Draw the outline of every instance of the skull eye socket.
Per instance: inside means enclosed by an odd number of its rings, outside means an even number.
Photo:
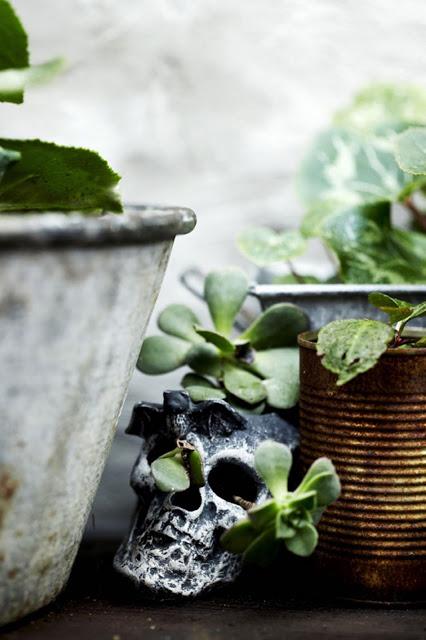
[[[228,502],[237,503],[236,498],[240,498],[248,502],[256,502],[258,494],[258,486],[251,468],[238,461],[230,460],[219,460],[209,473],[208,480],[211,489],[220,497]]]
[[[185,491],[181,492],[174,493],[171,497],[171,502],[174,506],[179,507],[187,511],[195,511],[201,507],[202,501],[200,491],[198,487],[191,486],[190,488]]]

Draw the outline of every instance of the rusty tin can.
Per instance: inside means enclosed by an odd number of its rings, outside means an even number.
[[[341,387],[335,385],[336,376],[323,367],[316,353],[315,334],[309,332],[299,336],[301,367],[300,423],[302,464],[306,468],[316,457],[327,456],[334,462],[342,483],[342,494],[338,501],[327,509],[319,525],[320,541],[314,558],[321,577],[338,595],[356,600],[376,602],[413,602],[426,600],[426,349],[387,350],[374,368]]]

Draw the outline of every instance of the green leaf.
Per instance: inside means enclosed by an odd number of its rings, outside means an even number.
[[[361,373],[373,368],[380,357],[386,350],[394,335],[393,329],[384,323],[372,320],[364,320],[338,320],[332,322],[319,331],[317,346],[317,354],[322,357],[322,365],[338,375],[337,385],[343,385]]]
[[[256,376],[249,372],[229,364],[227,364],[224,369],[224,375],[223,382],[227,391],[248,404],[257,404],[267,397],[267,393],[262,381]]]
[[[42,64],[20,69],[8,69],[0,71],[0,101],[11,102],[17,102],[16,97],[22,96],[25,89],[30,86],[46,82],[59,73],[64,67],[64,61],[60,58],[56,58]],[[18,102],[22,102],[21,97]]]
[[[283,539],[283,540],[294,537],[296,533],[296,529],[289,524],[287,516],[282,512],[278,512],[276,516],[275,527],[275,532],[276,538],[280,540]]]
[[[244,553],[244,552],[256,538],[258,534],[249,520],[245,519],[240,521],[222,535],[220,539],[221,544],[224,549],[231,553],[238,554]]]
[[[0,147],[0,183],[6,169],[10,164],[19,160],[21,156],[18,152]]]
[[[21,154],[21,160],[9,166],[0,185],[0,210],[6,212],[21,211],[82,211],[88,213],[100,213],[105,211],[122,212],[122,206],[115,188],[120,178],[98,154],[88,150],[61,146],[37,140],[16,140],[0,139],[0,146],[11,148]]]
[[[426,347],[426,336],[424,336],[416,341],[415,346],[417,348],[422,348]]]
[[[189,488],[190,482],[188,474],[184,466],[181,457],[181,453],[173,457],[162,457],[154,460],[151,466],[151,471],[157,487],[160,490],[166,492],[179,491],[183,491]]]
[[[274,522],[279,508],[275,500],[268,500],[262,504],[258,506],[253,507],[248,513],[250,521],[255,529],[259,531],[263,530],[270,527],[273,522]]]
[[[15,13],[10,3],[6,0],[0,0],[0,72],[9,69],[21,69],[29,66],[28,39],[25,31],[19,19]],[[13,94],[9,93],[3,94],[0,89],[0,101],[4,101],[16,103],[22,103],[23,99],[23,94],[22,89]]]
[[[158,318],[158,325],[161,330],[166,333],[188,341],[197,343],[201,342],[200,338],[194,329],[194,325],[198,324],[199,320],[193,311],[188,307],[182,304],[170,304],[161,312]]]
[[[235,350],[235,345],[229,340],[224,336],[219,333],[210,330],[206,330],[201,328],[196,327],[196,331],[198,335],[204,338],[206,342],[210,343],[214,345],[221,351],[225,353],[233,353]]]
[[[314,551],[318,542],[318,534],[314,526],[310,524],[306,524],[305,526],[297,530],[294,536],[286,539],[285,542],[287,549],[294,554],[298,556],[305,557],[310,556]]]
[[[309,328],[309,320],[304,311],[295,305],[288,303],[279,303],[271,306],[267,309],[259,316],[255,320],[240,337],[239,339],[248,340],[253,347],[260,350],[281,347],[293,346],[297,344],[297,335]]]
[[[426,175],[426,127],[412,127],[397,136],[396,140],[395,153],[396,159],[400,168],[405,172],[416,175]]]
[[[226,399],[226,393],[218,388],[202,386],[191,385],[186,387],[187,392],[189,393],[190,397],[193,402],[200,402],[209,400],[220,399]]]
[[[255,360],[251,366],[251,370],[265,378],[263,383],[267,393],[267,401],[270,406],[279,409],[287,409],[296,405],[299,398],[299,353],[298,348],[290,347],[289,348],[273,349],[256,352]]]
[[[371,304],[383,312],[389,315],[390,321],[393,324],[409,316],[413,309],[413,307],[408,303],[379,292],[374,292],[369,294],[368,299]]]
[[[334,120],[336,124],[345,128],[349,128],[368,133],[372,133],[384,123],[400,122],[405,124],[426,123],[426,92],[424,88],[416,86],[404,85],[375,84],[365,88],[355,96],[351,104],[337,113]]]
[[[306,240],[299,231],[293,230],[279,233],[267,227],[248,227],[238,236],[237,243],[240,250],[246,257],[258,266],[265,266],[280,262],[286,261],[304,253],[307,245]]]
[[[263,532],[249,545],[245,552],[243,557],[244,561],[255,564],[261,567],[266,567],[272,563],[276,557],[279,548],[278,543],[275,537],[275,526],[273,525],[270,529]]]
[[[163,374],[174,370],[185,364],[191,347],[190,343],[175,337],[169,336],[150,336],[144,340],[137,364],[137,368],[144,373],[152,375]]]
[[[203,387],[209,389],[216,388],[214,384],[208,379],[200,375],[191,373],[185,374],[180,383],[182,387],[186,389],[189,387]]]
[[[189,465],[189,472],[191,484],[197,487],[201,487],[205,485],[205,480],[203,463],[201,455],[197,450],[194,450],[189,453],[188,461]]]
[[[288,499],[288,506],[295,509],[304,509],[308,511],[314,510],[317,505],[317,493],[313,489],[308,491],[301,492],[297,491]]]
[[[246,275],[242,270],[235,268],[226,268],[221,270],[211,272],[206,277],[204,285],[204,296],[209,308],[214,325],[217,331],[223,335],[228,336],[232,329],[235,318],[241,307],[246,297],[248,288],[248,281]]]
[[[202,344],[193,345],[187,355],[187,364],[197,373],[203,375],[208,375],[214,378],[220,378],[222,374],[222,363],[219,352],[216,347],[211,344],[205,343],[200,343]]]
[[[314,461],[310,467],[297,490],[296,495],[304,495],[315,491],[317,499],[317,506],[320,508],[327,506],[333,502],[339,497],[341,490],[340,481],[333,464],[328,458],[323,457]]]
[[[288,477],[292,463],[292,455],[290,449],[285,445],[270,440],[266,440],[257,447],[255,454],[255,466],[257,471],[264,481],[273,497],[279,501],[283,501],[287,495],[287,487]]]

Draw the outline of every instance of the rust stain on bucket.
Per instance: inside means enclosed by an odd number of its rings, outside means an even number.
[[[333,460],[342,482],[342,496],[325,513],[319,525],[320,540],[316,556],[317,563],[325,579],[342,595],[355,599],[383,602],[404,602],[426,600],[426,349],[388,350],[374,368],[341,387],[336,387],[334,375],[323,367],[312,340],[313,334],[299,336],[301,364],[300,422],[302,465],[307,466],[317,457],[326,456]]]

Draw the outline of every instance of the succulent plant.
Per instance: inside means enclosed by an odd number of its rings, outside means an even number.
[[[213,324],[213,328],[202,328],[194,311],[183,304],[171,304],[163,310],[158,319],[158,326],[165,334],[145,338],[137,365],[142,372],[153,375],[162,374],[186,365],[191,369],[182,379],[182,385],[195,402],[211,399],[224,399],[240,409],[261,412],[267,407],[278,409],[292,408],[297,402],[299,389],[297,335],[308,328],[308,319],[305,313],[295,305],[283,303],[273,305],[258,316],[250,326],[237,336],[233,335],[234,322],[247,296],[249,282],[244,272],[236,268],[227,268],[208,273],[204,285],[204,295]]]
[[[222,535],[221,542],[224,548],[233,553],[242,554],[245,560],[263,566],[270,564],[283,544],[293,554],[304,557],[312,554],[318,542],[318,534],[315,526],[319,521],[326,507],[339,497],[341,489],[339,478],[331,461],[326,458],[318,458],[311,466],[295,491],[288,491],[288,478],[292,464],[292,454],[287,446],[267,439],[259,445],[255,453],[255,462],[256,470],[265,482],[272,496],[269,500],[248,510],[247,518],[240,521]]]

